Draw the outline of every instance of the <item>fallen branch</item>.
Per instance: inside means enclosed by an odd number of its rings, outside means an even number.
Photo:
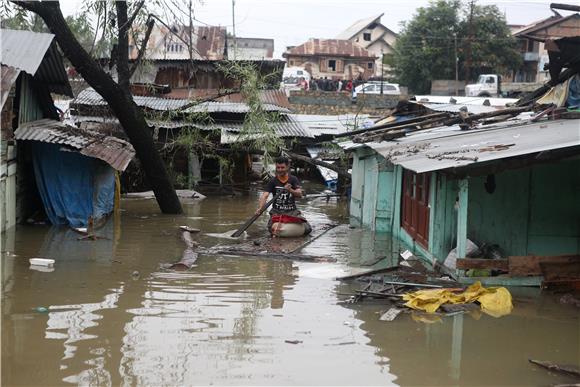
[[[558,372],[578,377],[580,377],[580,371],[577,367],[571,366],[563,366],[547,361],[542,361],[531,359],[529,359],[529,362],[536,365],[546,369],[550,371]]]

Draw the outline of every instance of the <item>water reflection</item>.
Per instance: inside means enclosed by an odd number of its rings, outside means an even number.
[[[429,324],[415,322],[408,314],[390,323],[378,321],[385,304],[339,305],[337,294],[351,291],[349,286],[333,280],[348,270],[348,264],[370,265],[382,256],[389,257],[371,268],[391,266],[402,247],[387,236],[349,229],[347,225],[337,227],[303,249],[306,255],[330,255],[338,259],[336,264],[295,263],[279,260],[200,256],[192,270],[181,272],[162,270],[158,264],[180,260],[184,246],[177,227],[185,225],[203,230],[193,238],[203,246],[237,241],[216,240],[205,233],[223,233],[241,224],[252,213],[256,197],[213,198],[187,204],[183,216],[155,215],[155,202],[148,200],[124,200],[121,221],[97,232],[108,239],[78,241],[78,235],[49,228],[21,227],[14,235],[13,254],[2,255],[2,383],[31,385],[82,384],[111,385],[241,384],[287,385],[291,384],[358,385],[479,384],[486,379],[492,384],[548,384],[561,381],[527,367],[527,356],[565,362],[578,358],[579,324],[577,314],[537,294],[524,293],[516,297],[515,313],[502,319],[462,317]],[[302,208],[313,224],[345,221],[343,203],[322,201],[306,204]],[[56,260],[55,270],[49,274],[29,270],[28,258],[41,255]],[[262,234],[267,219],[263,218],[248,231],[250,237]],[[48,307],[47,314],[37,307]]]

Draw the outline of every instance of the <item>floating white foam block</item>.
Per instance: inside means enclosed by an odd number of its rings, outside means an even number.
[[[30,258],[29,261],[31,265],[43,266],[50,267],[54,265],[55,261],[56,260],[51,259],[39,258]]]

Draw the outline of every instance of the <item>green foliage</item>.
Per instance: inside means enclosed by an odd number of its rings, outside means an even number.
[[[269,74],[265,76],[261,76],[257,68],[252,64],[246,64],[230,60],[227,64],[219,66],[225,75],[234,79],[240,82],[240,91],[246,103],[249,107],[249,111],[246,115],[242,128],[233,147],[249,151],[254,151],[258,150],[263,152],[264,162],[266,164],[272,163],[273,159],[278,155],[285,144],[276,131],[274,125],[275,123],[280,121],[282,117],[277,113],[264,110],[260,95],[260,90],[267,88],[267,86],[277,74]]]
[[[481,6],[474,4],[472,18],[470,4],[455,0],[436,0],[427,7],[419,8],[411,21],[403,25],[403,29],[396,42],[394,54],[388,56],[385,60],[394,70],[395,80],[417,93],[429,92],[431,80],[438,79],[455,79],[455,37],[456,37],[460,79],[464,79],[464,68],[468,46],[471,45],[471,78],[480,73],[487,72],[501,73],[508,69],[516,68],[521,60],[515,39],[511,35],[504,16],[495,5]]]

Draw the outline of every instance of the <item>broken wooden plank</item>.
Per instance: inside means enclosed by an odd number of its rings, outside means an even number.
[[[545,256],[538,256],[534,255],[526,256],[512,256],[508,257],[508,264],[510,276],[538,276],[543,275],[540,264],[542,262],[566,263],[580,260],[580,255],[571,255]]]
[[[340,277],[336,277],[336,280],[348,280],[355,279],[361,277],[382,273],[399,269],[399,266],[391,266],[393,267],[382,268],[380,269],[370,270],[354,274],[344,276]]]
[[[457,268],[462,270],[475,269],[484,269],[508,271],[509,269],[509,264],[507,259],[486,259],[466,258],[460,259],[458,258],[456,262]]]
[[[540,262],[541,271],[546,281],[563,280],[580,280],[580,259],[570,262]]]
[[[390,322],[394,320],[403,310],[399,308],[393,307],[387,311],[387,312],[380,316],[379,320],[382,321],[386,321]]]
[[[542,361],[531,359],[529,359],[529,362],[551,371],[558,372],[578,377],[580,377],[580,370],[578,367],[565,365],[560,365],[547,361]]]
[[[314,262],[336,262],[336,259],[331,257],[325,257],[308,255],[285,253],[263,252],[257,252],[234,250],[207,250],[203,251],[200,251],[200,254],[207,255],[233,256],[237,256],[258,257],[265,258],[282,259],[299,261]]]
[[[439,285],[428,284],[416,283],[412,283],[393,281],[383,281],[383,284],[399,285],[404,286],[418,287],[429,288],[443,288],[443,286]]]

